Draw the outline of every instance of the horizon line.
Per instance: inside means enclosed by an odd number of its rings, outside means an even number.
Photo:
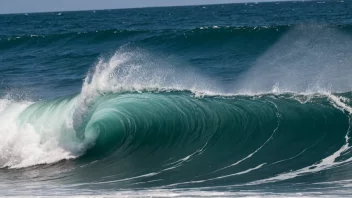
[[[202,6],[210,5],[212,6],[217,5],[221,5],[242,4],[248,4],[246,3],[255,4],[263,3],[292,2],[299,2],[316,1],[314,0],[264,0],[260,2],[256,1],[245,1],[241,2],[223,3],[213,3],[199,4],[179,5],[173,5],[167,6],[169,5],[151,6],[132,7],[112,8],[91,9],[73,10],[52,10],[44,11],[24,12],[18,12],[0,13],[0,15],[6,15],[25,14],[37,14],[52,13],[73,12],[97,11],[116,10],[140,9],[153,8],[162,8],[179,7],[183,7]]]

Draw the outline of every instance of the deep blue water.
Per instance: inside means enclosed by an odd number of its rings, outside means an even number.
[[[352,1],[306,1],[212,5],[70,12],[38,13],[0,15],[0,194],[4,196],[67,196],[84,195],[96,196],[217,197],[250,196],[325,196],[348,197],[352,195],[351,149],[352,49]]]

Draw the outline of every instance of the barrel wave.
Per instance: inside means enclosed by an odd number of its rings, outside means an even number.
[[[254,94],[219,92],[206,82],[212,82],[192,71],[180,72],[173,69],[145,65],[141,66],[135,63],[136,53],[123,53],[119,51],[109,59],[100,59],[95,67],[87,76],[79,94],[44,101],[32,102],[1,99],[1,135],[5,137],[2,141],[0,162],[2,167],[22,178],[23,171],[32,172],[60,181],[68,188],[80,186],[89,189],[99,188],[103,184],[106,189],[113,188],[117,185],[122,189],[137,188],[157,188],[159,193],[170,193],[170,189],[184,188],[193,189],[201,188],[205,191],[181,193],[180,195],[215,195],[205,193],[215,187],[219,189],[232,187],[250,190],[259,185],[265,185],[269,188],[279,188],[284,192],[290,185],[308,182],[307,191],[325,183],[348,180],[350,176],[349,167],[352,159],[350,140],[351,115],[352,110],[350,106],[351,92],[333,93],[323,91],[315,93],[308,92],[296,93],[279,91],[276,83],[270,92]],[[32,191],[40,185],[40,180],[36,181],[36,177],[28,176],[35,181]],[[171,75],[179,74],[183,80],[167,78]],[[73,164],[80,165],[72,169]],[[71,176],[73,169],[76,176]]]
[[[352,27],[352,1],[300,1],[292,2],[256,3],[156,8],[86,11],[79,12],[37,13],[0,15],[0,35],[0,196],[49,197],[234,197],[352,197],[352,165]]]

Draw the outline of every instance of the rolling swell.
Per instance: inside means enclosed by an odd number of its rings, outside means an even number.
[[[205,26],[192,29],[179,29],[175,30],[169,29],[154,30],[144,29],[114,29],[98,30],[82,32],[67,32],[58,34],[18,35],[4,35],[0,36],[1,50],[10,49],[16,47],[25,45],[27,47],[39,45],[42,46],[46,46],[53,43],[62,44],[71,44],[78,43],[83,44],[105,42],[114,41],[112,42],[122,41],[126,42],[126,40],[148,44],[156,44],[160,42],[180,43],[184,46],[184,42],[195,46],[206,39],[210,45],[213,42],[221,42],[222,40],[231,41],[238,44],[252,39],[259,40],[270,40],[275,41],[288,31],[298,26],[296,25],[282,25],[280,26],[259,26],[257,27],[243,26],[234,27],[230,26]],[[339,29],[346,32],[352,32],[352,27],[349,25],[329,25],[321,26],[313,25],[311,26],[307,25],[303,27],[309,29],[325,27],[327,29]]]
[[[309,29],[312,28],[340,29],[342,31],[350,33],[352,32],[352,25],[296,25],[267,26],[257,26],[253,27],[249,26],[206,26],[189,29],[162,29],[158,30],[140,29],[110,29],[79,32],[68,32],[57,34],[19,35],[0,35],[0,42],[8,47],[14,46],[20,44],[40,42],[44,43],[48,42],[67,41],[73,42],[86,40],[98,42],[101,41],[112,41],[119,39],[142,38],[137,36],[143,36],[145,41],[154,40],[158,41],[166,38],[177,41],[183,39],[194,40],[194,41],[207,39],[209,41],[215,40],[220,38],[226,40],[235,38],[254,37],[266,38],[279,36],[296,27],[300,27]]]
[[[84,43],[88,41],[90,42],[94,42],[114,40],[120,39],[120,40],[124,39],[128,39],[129,37],[133,37],[139,34],[143,34],[149,31],[137,30],[122,30],[112,29],[110,30],[103,30],[87,32],[71,32],[59,34],[30,35],[12,35],[8,37],[3,36],[0,40],[1,47],[0,49],[12,49],[10,48],[26,45],[26,46],[37,45],[45,46],[50,45],[53,43],[64,44],[64,43],[77,42]]]

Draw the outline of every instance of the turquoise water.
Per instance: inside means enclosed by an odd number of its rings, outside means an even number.
[[[167,196],[182,197],[283,197],[351,196],[351,153],[352,45],[352,3],[348,1],[256,3],[180,7],[27,14],[0,15],[0,50],[0,195],[5,196],[62,196],[163,197]]]

